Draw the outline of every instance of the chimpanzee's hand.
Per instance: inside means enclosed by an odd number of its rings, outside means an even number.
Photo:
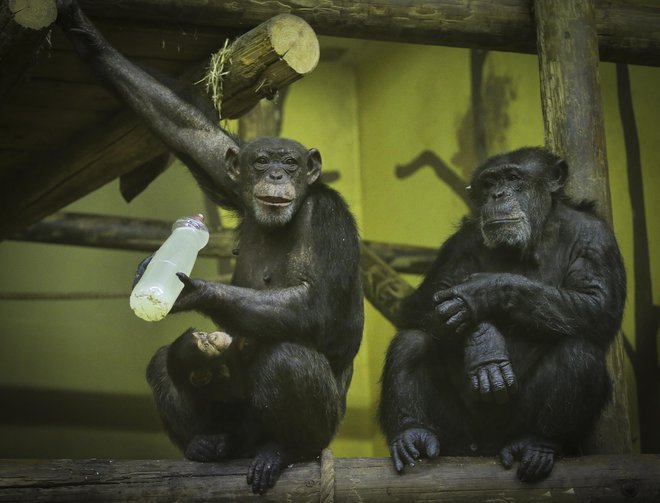
[[[514,459],[520,460],[520,464],[517,472],[517,476],[521,481],[530,482],[542,479],[548,476],[553,469],[555,457],[559,456],[560,450],[560,446],[556,443],[538,436],[530,435],[518,438],[503,448],[500,453],[500,458],[503,465],[507,470],[512,467]]]
[[[471,326],[484,320],[487,313],[488,304],[487,300],[497,286],[497,279],[500,275],[492,273],[478,273],[472,275],[465,281],[450,288],[436,292],[432,299],[436,303],[435,314],[441,326],[457,334],[463,333]]]
[[[191,278],[184,273],[180,272],[175,273],[184,285],[184,287],[179,295],[172,308],[171,312],[178,312],[192,310],[197,308],[199,303],[205,296],[207,282],[204,280]]]
[[[154,255],[150,255],[144,259],[138,264],[133,281],[132,285],[132,289],[134,288],[141,278],[146,270],[147,267],[151,261]]]
[[[79,12],[80,8],[76,0],[56,0],[56,4],[58,12],[57,22],[65,28],[69,28],[74,24],[74,20]]]
[[[499,404],[509,402],[509,393],[515,392],[517,388],[516,378],[510,362],[505,340],[501,333],[491,324],[486,322],[481,324],[467,337],[464,352],[464,362],[469,381],[470,390],[478,395],[482,401],[489,403],[494,401]]]
[[[392,441],[389,446],[390,453],[392,457],[395,469],[399,474],[403,471],[405,463],[413,467],[416,460],[423,456],[433,458],[439,456],[439,443],[435,434],[431,431],[422,427],[414,427],[405,430],[397,435]]]

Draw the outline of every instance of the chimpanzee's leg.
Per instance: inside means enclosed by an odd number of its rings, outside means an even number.
[[[395,467],[400,472],[405,464],[414,464],[414,459],[422,456],[433,457],[439,454],[464,455],[469,453],[470,439],[470,420],[464,408],[461,393],[465,386],[465,375],[462,364],[462,352],[439,347],[437,342],[427,333],[419,330],[406,330],[398,333],[390,344],[383,373],[379,413],[381,426],[387,438]]]
[[[273,486],[282,468],[295,459],[317,456],[330,442],[337,430],[344,412],[346,389],[341,389],[326,357],[313,349],[293,343],[284,342],[260,349],[248,371],[252,379],[250,401],[252,418],[247,419],[263,432],[263,443],[257,446],[255,458],[250,467],[247,480],[254,492],[262,492]]]
[[[501,457],[505,466],[510,467],[514,458],[521,459],[517,477],[529,481],[539,479],[548,475],[552,469],[556,455],[563,451],[574,452],[592,429],[611,393],[611,382],[606,368],[604,351],[585,340],[570,339],[562,342],[549,349],[533,370],[521,379],[520,391],[514,403],[515,410],[514,421],[511,426],[511,442],[502,450]]]

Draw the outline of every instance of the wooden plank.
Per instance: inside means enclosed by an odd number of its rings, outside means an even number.
[[[562,0],[535,0],[534,5],[538,36],[540,76],[546,147],[568,160],[569,170],[568,194],[577,199],[595,200],[603,217],[611,223],[612,219],[598,63],[599,59],[593,0],[566,3]],[[631,451],[630,425],[628,417],[628,402],[624,376],[622,335],[620,332],[608,354],[608,366],[614,385],[613,399],[600,418],[596,431],[588,446],[588,453],[625,453]]]
[[[252,27],[278,14],[289,13],[305,18],[319,35],[326,35],[387,41],[441,45],[530,53],[535,53],[535,30],[532,10],[527,0],[431,0],[423,2],[392,0],[365,0],[358,2],[348,2],[341,0],[329,0],[322,2],[303,2],[292,0],[281,0],[277,2],[220,0],[212,2],[200,2],[196,0],[135,0],[128,3],[118,3],[114,0],[81,0],[82,7],[93,15],[141,20],[178,20],[183,23],[223,27]],[[604,60],[660,66],[660,6],[652,0],[597,0],[597,30]]]
[[[516,479],[514,470],[506,471],[495,458],[439,458],[421,461],[402,476],[395,473],[388,458],[324,458],[325,465],[334,469],[334,476],[322,475],[319,461],[296,463],[285,469],[275,486],[263,495],[252,494],[245,478],[250,460],[229,460],[216,463],[200,463],[184,460],[0,460],[0,502],[172,502],[179,501],[196,502],[273,501],[320,502],[321,487],[334,489],[334,502],[472,502],[485,501],[534,502],[558,501],[563,502],[618,501],[630,498],[645,502],[658,501],[660,497],[660,457],[653,455],[629,456],[592,456],[564,459],[558,462],[549,478],[533,484],[523,484]]]

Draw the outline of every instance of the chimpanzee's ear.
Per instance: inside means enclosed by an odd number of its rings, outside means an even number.
[[[308,185],[313,184],[320,176],[321,172],[322,162],[320,153],[317,149],[313,148],[308,150],[307,171],[307,181]]]
[[[237,183],[239,179],[240,175],[240,165],[239,152],[238,148],[234,147],[229,147],[225,153],[224,164],[226,171],[228,176],[232,182]]]
[[[551,193],[555,193],[562,190],[566,182],[568,174],[568,167],[566,161],[560,159],[554,164],[550,170],[549,184],[549,188]]]

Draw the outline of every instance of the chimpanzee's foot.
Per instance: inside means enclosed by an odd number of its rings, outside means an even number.
[[[212,333],[200,332],[193,332],[193,333],[198,349],[209,357],[216,357],[221,355],[230,345],[232,341],[232,337],[228,334],[224,332],[217,331]]]
[[[257,453],[248,470],[247,477],[247,483],[252,486],[253,493],[262,493],[274,486],[282,470],[286,464],[288,457],[285,451],[279,444],[273,443],[268,443],[257,449]]]
[[[560,449],[558,444],[542,437],[534,435],[525,435],[513,441],[503,448],[500,453],[501,461],[505,468],[509,469],[513,464],[514,459],[521,461],[517,471],[517,477],[521,480],[527,482],[533,482],[547,477],[553,469],[555,458],[559,456]]]
[[[225,434],[218,434],[216,435],[196,435],[190,442],[186,448],[184,454],[187,459],[195,461],[204,462],[214,461],[226,457],[228,450],[228,436]]]

